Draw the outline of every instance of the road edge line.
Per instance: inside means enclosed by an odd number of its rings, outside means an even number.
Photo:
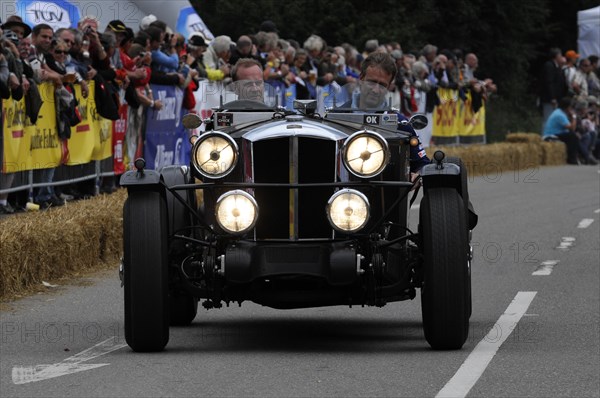
[[[517,324],[525,313],[536,295],[538,291],[519,291],[504,312],[485,337],[476,346],[455,374],[438,393],[435,398],[448,397],[465,397],[481,376],[497,352],[500,347],[509,336],[515,328]]]

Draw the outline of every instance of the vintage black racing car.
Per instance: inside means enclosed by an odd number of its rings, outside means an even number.
[[[129,193],[123,209],[124,252],[120,275],[124,286],[125,340],[134,351],[161,351],[169,341],[169,326],[190,324],[197,315],[198,302],[208,309],[248,300],[271,308],[286,309],[339,305],[380,307],[392,302],[414,299],[418,288],[421,292],[423,329],[427,342],[435,349],[460,349],[468,336],[471,308],[470,235],[474,223],[469,211],[466,170],[458,159],[444,158],[443,152],[436,152],[433,161],[420,171],[423,194],[420,204],[418,230],[408,230],[409,203],[418,185],[410,181],[409,164],[410,147],[419,143],[409,132],[398,130],[399,118],[395,109],[362,110],[328,107],[319,112],[316,101],[295,101],[294,111],[260,101],[228,98],[235,90],[224,93],[212,117],[204,120],[194,114],[185,115],[184,124],[190,129],[205,129],[193,139],[190,166],[167,166],[158,171],[146,169],[144,159],[136,159],[136,171],[128,171],[120,180]],[[428,120],[419,114],[401,124],[423,128]]]

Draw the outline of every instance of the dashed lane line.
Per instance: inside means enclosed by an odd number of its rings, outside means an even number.
[[[594,221],[594,219],[586,218],[580,221],[577,228],[584,229],[589,227]]]
[[[499,348],[510,335],[519,321],[524,315],[538,292],[520,291],[485,337],[480,341],[455,374],[438,393],[435,397],[465,397],[481,376],[496,354]]]
[[[534,276],[546,276],[551,274],[554,267],[560,261],[556,260],[548,260],[541,263],[540,264],[532,274]]]
[[[572,246],[574,245],[576,239],[573,237],[562,237],[559,246],[556,247],[556,249],[560,249],[567,250]]]

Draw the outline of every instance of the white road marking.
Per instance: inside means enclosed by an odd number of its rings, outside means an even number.
[[[515,328],[521,318],[526,312],[537,292],[526,292],[520,291],[486,336],[480,341],[455,374],[438,393],[435,397],[465,397],[481,376],[503,343],[509,336]]]
[[[92,369],[109,365],[108,363],[96,364],[80,364],[90,360],[127,346],[123,343],[118,343],[117,337],[112,337],[94,346],[64,360],[62,362],[50,365],[41,365],[25,367],[21,366],[13,367],[12,374],[12,380],[14,384],[23,384],[35,382]]]
[[[593,212],[596,214],[600,213],[600,209],[597,209]]]
[[[537,276],[544,275],[549,275],[552,273],[553,267],[560,261],[556,260],[548,260],[541,263],[532,274],[533,275]]]
[[[589,227],[594,221],[594,219],[585,218],[587,219],[582,219],[579,223],[577,228],[583,229]]]
[[[556,247],[556,249],[562,249],[567,250],[574,244],[575,240],[575,238],[573,237],[562,237],[562,239],[559,245],[559,246]]]

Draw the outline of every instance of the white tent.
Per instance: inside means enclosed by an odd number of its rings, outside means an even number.
[[[600,6],[586,10],[579,11],[577,14],[579,32],[578,37],[578,52],[583,57],[587,57],[591,55],[600,55]]]

